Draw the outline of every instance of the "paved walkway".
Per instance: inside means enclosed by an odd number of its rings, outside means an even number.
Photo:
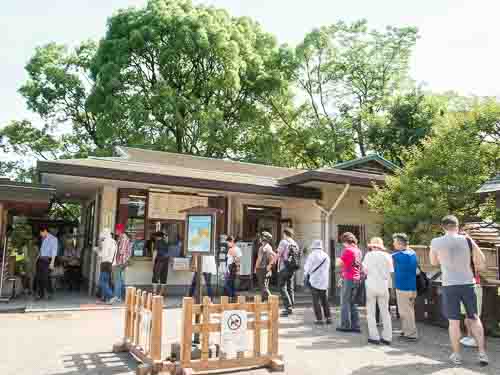
[[[500,339],[489,339],[489,354],[493,363],[487,368],[476,366],[476,354],[470,350],[464,353],[465,367],[452,369],[448,363],[449,347],[446,330],[430,326],[419,326],[423,338],[417,343],[396,342],[392,347],[375,347],[366,345],[366,335],[341,334],[335,331],[335,327],[319,328],[312,325],[313,318],[311,309],[301,309],[292,317],[282,320],[280,332],[280,350],[285,356],[285,374],[296,375],[308,374],[321,375],[401,375],[449,375],[500,374]],[[127,355],[110,353],[111,347],[122,334],[123,310],[103,310],[99,311],[87,311],[11,314],[0,315],[0,357],[0,375],[120,375],[135,374],[136,363]],[[166,338],[164,354],[168,352],[168,345],[177,340],[181,329],[181,309],[169,309],[164,311],[166,322]],[[268,374],[267,370],[254,370],[243,373],[255,375]]]

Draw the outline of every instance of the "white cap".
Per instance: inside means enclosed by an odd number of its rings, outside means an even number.
[[[311,249],[315,250],[320,249],[318,250],[323,250],[323,241],[321,240],[313,240],[312,242]]]

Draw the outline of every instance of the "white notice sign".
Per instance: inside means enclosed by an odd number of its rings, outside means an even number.
[[[247,350],[247,327],[248,323],[247,318],[247,312],[243,310],[230,310],[223,312],[221,324],[221,350],[227,354],[233,355],[238,352],[243,352]]]

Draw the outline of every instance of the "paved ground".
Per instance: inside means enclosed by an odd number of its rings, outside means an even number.
[[[492,365],[482,370],[475,364],[476,354],[467,350],[464,355],[466,362],[464,368],[451,368],[448,364],[449,348],[446,330],[430,326],[420,326],[422,338],[418,344],[397,343],[392,347],[367,347],[365,335],[338,334],[334,328],[317,328],[312,325],[312,311],[300,309],[294,317],[281,321],[280,350],[285,356],[286,374],[295,375],[303,374],[328,375],[380,375],[384,374],[425,375],[445,375],[500,374],[500,339],[489,339],[489,349]],[[60,312],[0,315],[0,375],[117,375],[134,374],[136,363],[127,355],[117,355],[110,352],[111,347],[121,335],[123,312],[119,310]],[[169,343],[175,341],[180,330],[180,309],[170,309],[164,311],[167,321],[165,353]],[[255,375],[267,374],[267,370],[255,370],[244,373]]]

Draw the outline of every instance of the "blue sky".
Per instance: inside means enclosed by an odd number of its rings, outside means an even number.
[[[305,33],[318,26],[331,24],[339,20],[351,21],[365,17],[373,28],[382,28],[388,25],[404,26],[409,25],[418,26],[421,35],[412,60],[411,73],[413,78],[426,84],[427,88],[438,92],[452,90],[465,94],[500,96],[500,75],[498,71],[500,56],[497,39],[500,35],[500,22],[496,19],[500,13],[500,1],[494,0],[348,0],[206,0],[202,3],[227,8],[232,14],[250,16],[258,20],[266,30],[275,34],[282,43],[297,44]],[[85,39],[98,39],[104,34],[107,17],[119,8],[144,5],[146,0],[13,0],[3,2],[0,14],[0,127],[10,120],[23,118],[37,119],[27,111],[23,100],[17,92],[18,88],[27,79],[23,67],[33,53],[35,47],[52,41],[74,45]]]

